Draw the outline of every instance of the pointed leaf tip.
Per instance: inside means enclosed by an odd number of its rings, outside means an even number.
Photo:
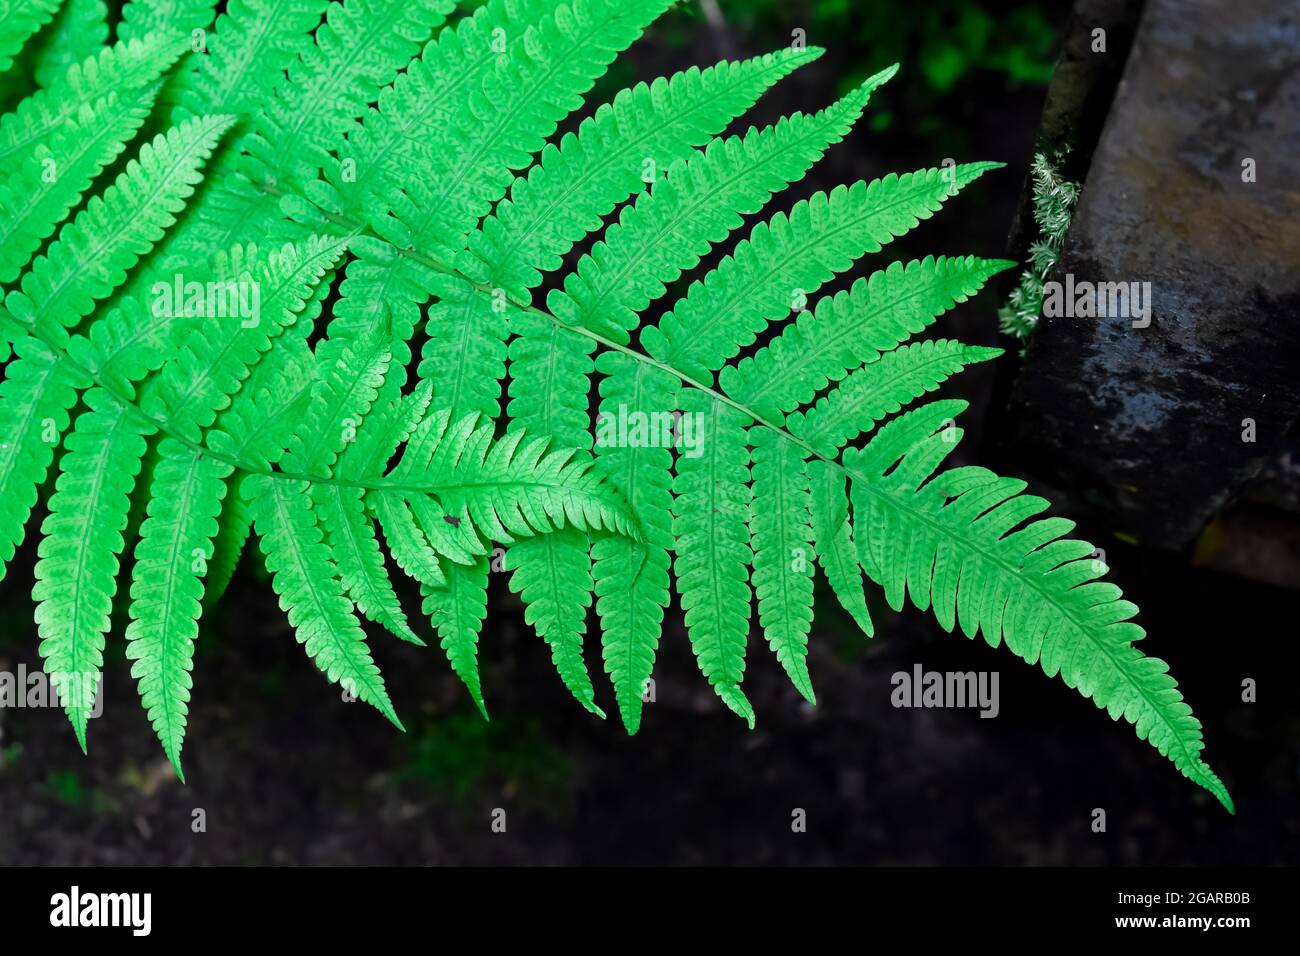
[[[871,76],[862,84],[862,88],[873,90],[887,82],[895,76],[899,70],[900,65],[895,63]]]

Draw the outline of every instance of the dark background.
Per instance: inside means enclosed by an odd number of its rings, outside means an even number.
[[[499,575],[479,655],[492,722],[483,723],[436,648],[415,649],[376,632],[373,647],[409,733],[399,734],[368,708],[345,704],[304,657],[253,560],[247,559],[200,639],[186,755],[188,786],[174,779],[140,707],[120,639],[109,642],[104,717],[92,722],[86,758],[58,710],[0,710],[0,864],[581,863],[1274,864],[1300,861],[1300,722],[1291,706],[1297,663],[1294,592],[1192,567],[1186,557],[1127,547],[1101,522],[1079,530],[1106,549],[1114,578],[1142,609],[1146,653],[1166,659],[1206,729],[1207,757],[1238,801],[1232,818],[1121,723],[1004,650],[942,633],[929,616],[911,609],[895,616],[870,592],[879,635],[867,642],[820,586],[809,660],[820,706],[803,705],[755,632],[745,686],[759,716],[752,733],[717,701],[696,668],[676,609],[670,610],[656,668],[657,694],[636,737],[587,715],[567,695]],[[781,83],[745,119],[746,125],[823,107],[852,83],[897,60],[903,69],[874,99],[858,129],[768,213],[824,188],[955,160],[1005,161],[931,220],[827,290],[892,261],[930,254],[1003,255],[1017,210],[1067,9],[1061,2],[721,2],[711,19],[695,4],[669,15],[621,61],[600,91],[722,58],[753,55],[787,44],[795,27],[829,53]],[[898,710],[890,706],[891,675],[919,663],[929,670],[998,670],[1002,713],[987,721],[972,710]],[[1,588],[0,669],[39,668],[29,596],[33,547],[27,544]],[[1000,366],[975,367],[948,391],[973,400],[963,452],[972,461],[995,376],[1015,376],[1017,346]],[[939,322],[939,335],[995,344],[997,295],[988,291]],[[587,653],[602,705],[615,711],[593,635]],[[1246,677],[1258,682],[1258,703],[1240,700]],[[495,807],[507,811],[507,833],[489,827]],[[1094,808],[1107,811],[1107,832],[1091,831]],[[807,833],[791,832],[795,809],[807,811]],[[206,813],[206,833],[190,829],[196,808]]]

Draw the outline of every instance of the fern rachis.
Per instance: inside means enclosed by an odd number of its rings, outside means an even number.
[[[12,558],[65,432],[37,564],[37,617],[47,669],[98,680],[122,556],[133,544],[126,647],[147,713],[179,774],[199,615],[220,593],[247,538],[256,537],[296,637],[327,676],[401,726],[360,624],[362,616],[407,642],[424,643],[392,585],[386,557],[417,581],[441,649],[485,715],[477,653],[493,542],[507,547],[504,565],[562,680],[584,708],[603,717],[583,655],[587,608],[594,606],[621,720],[635,732],[671,594],[677,591],[698,665],[723,702],[752,725],[757,716],[742,690],[752,619],[800,694],[815,699],[807,658],[816,565],[857,624],[871,634],[864,575],[899,609],[907,598],[944,626],[1007,648],[1109,709],[1231,809],[1226,790],[1201,759],[1201,730],[1161,663],[1136,651],[1135,608],[1100,577],[1092,552],[1018,483],[975,467],[936,472],[957,442],[960,402],[912,403],[993,350],[916,337],[1010,263],[964,256],[892,263],[830,296],[820,289],[916,225],[996,164],[974,163],[837,187],[764,219],[761,211],[850,131],[891,67],[823,110],[728,134],[767,88],[821,53],[797,48],[632,86],[556,137],[616,56],[671,5],[670,0],[493,0],[458,20],[447,0],[239,0],[217,20],[204,52],[182,53],[189,32],[212,21],[211,3],[178,2],[167,19],[145,0],[130,0],[112,48],[91,40],[82,61],[58,51],[0,127],[0,269],[7,362],[0,388],[0,558]],[[257,319],[184,310],[160,315],[150,290],[178,280],[256,284],[263,306]],[[602,416],[693,416],[700,444],[601,437],[587,410],[594,393]],[[97,13],[27,0],[0,45],[0,65],[31,37]],[[125,540],[129,499],[141,473],[150,475],[136,541]],[[88,701],[69,695],[63,702],[84,747]],[[576,264],[538,305],[535,292],[582,244]],[[731,251],[708,271],[699,264],[725,242]],[[692,280],[675,303],[667,292],[683,276]]]

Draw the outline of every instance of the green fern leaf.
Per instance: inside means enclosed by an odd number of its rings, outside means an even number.
[[[516,431],[494,443],[491,424],[480,424],[474,415],[452,422],[445,410],[430,415],[418,428],[395,467],[375,485],[379,493],[437,497],[446,514],[459,519],[454,526],[462,535],[477,528],[486,532],[491,539],[507,542],[569,525],[582,530],[608,530],[624,535],[635,533],[635,525],[623,500],[604,485],[587,460],[575,459],[569,450],[548,450],[546,439],[530,439]]]
[[[604,719],[606,713],[595,703],[595,690],[583,658],[583,644],[587,613],[592,603],[593,582],[588,537],[574,528],[565,528],[555,533],[516,542],[505,554],[504,569],[512,571],[509,586],[525,603],[525,620],[551,648],[553,663],[567,689],[586,710]]]
[[[216,0],[129,0],[122,7],[121,21],[117,26],[117,37],[126,40],[138,39],[154,32],[173,31],[188,37],[193,31],[205,28],[213,21]]]
[[[506,552],[505,568],[513,572],[508,585],[525,604],[525,619],[551,647],[553,662],[565,685],[584,708],[604,718],[604,712],[595,703],[595,692],[582,655],[588,608],[592,605],[594,585],[588,535],[566,528],[556,534],[519,541]],[[536,314],[518,311],[511,316],[511,330],[516,336],[510,347],[511,397],[508,414],[517,425],[534,433],[549,434],[566,447],[585,449],[589,444],[587,397],[594,344]]]
[[[252,519],[247,504],[236,495],[227,495],[223,511],[219,519],[218,530],[212,544],[202,601],[202,608],[205,613],[221,599],[232,579],[252,528]]]
[[[89,410],[76,419],[42,530],[33,596],[37,603],[36,620],[41,639],[40,652],[51,679],[62,686],[62,702],[84,752],[87,727],[97,694],[110,615],[131,492],[145,453],[148,429],[136,414],[103,390],[94,389],[85,395]]]
[[[233,469],[169,438],[159,445],[159,461],[153,472],[147,516],[141,527],[132,578],[127,657],[134,661],[131,675],[137,679],[142,702],[168,758],[183,781],[180,757],[192,682],[190,675],[208,560],[211,556],[227,480]]]
[[[174,220],[199,178],[199,169],[233,119],[229,117],[210,117],[189,121],[155,138],[102,195],[95,197],[59,235],[58,239],[29,268],[16,291],[9,292],[4,304],[14,319],[53,343],[66,343],[69,329],[92,311],[94,302],[107,296],[121,281],[126,273]]]
[[[381,676],[367,649],[364,635],[342,590],[335,566],[313,512],[306,483],[272,479],[255,475],[246,480],[243,490],[244,499],[251,501],[254,525],[260,539],[274,587],[298,639],[330,681],[339,683],[349,695],[370,704],[400,729],[402,725],[393,708]]]
[[[663,79],[624,90],[555,146],[548,146],[527,177],[517,180],[509,195],[470,237],[469,253],[459,262],[467,275],[521,297],[541,282],[541,273],[557,269],[565,252],[596,227],[618,203],[644,188],[657,170],[670,168],[674,162],[689,158],[694,147],[703,146],[731,120],[745,112],[770,85],[822,54],[818,48],[782,51],[738,63],[723,62],[702,72],[694,68]]]
[[[789,430],[825,455],[833,456],[851,441],[871,431],[874,425],[926,393],[939,387],[946,379],[968,365],[995,358],[1001,350],[966,345],[952,340],[929,340],[905,345],[884,354],[851,373],[838,387],[819,400],[805,413],[795,413],[786,420]]]
[[[24,99],[12,112],[0,117],[0,161],[6,169],[58,133],[67,121],[80,115],[83,107],[93,106],[113,92],[124,98],[155,83],[175,62],[185,47],[186,40],[170,34],[153,34],[142,39],[119,43],[102,51],[93,58],[73,65],[62,79]]]
[[[598,423],[597,449],[602,470],[626,497],[633,513],[640,517],[641,542],[624,537],[600,539],[592,546],[597,611],[603,628],[602,641],[605,669],[613,681],[624,726],[631,735],[639,728],[646,686],[652,671],[664,613],[669,600],[669,554],[672,542],[670,474],[671,454],[667,449],[615,433],[608,439],[603,437]],[[597,367],[604,376],[600,387],[603,413],[617,422],[623,415],[651,416],[673,406],[678,382],[671,376],[616,352],[602,354]]]
[[[179,776],[200,614],[220,597],[253,531],[296,637],[327,676],[398,723],[356,612],[408,641],[420,642],[390,577],[387,558],[413,578],[452,669],[485,713],[478,657],[491,569],[505,567],[565,686],[588,711],[603,716],[582,652],[593,599],[604,661],[626,730],[639,729],[674,577],[697,665],[727,707],[755,723],[743,684],[753,596],[764,637],[800,694],[814,700],[808,665],[815,561],[846,611],[871,634],[864,573],[897,610],[907,599],[949,628],[1007,647],[1103,706],[1231,808],[1226,789],[1203,762],[1201,730],[1163,664],[1138,652],[1134,612],[1065,523],[1015,481],[972,467],[936,472],[958,441],[960,402],[907,406],[995,350],[914,338],[1008,264],[965,256],[896,263],[814,303],[827,284],[917,225],[997,163],[957,164],[830,189],[731,236],[850,131],[887,68],[822,112],[723,134],[771,85],[822,52],[795,48],[633,86],[577,115],[610,65],[670,4],[669,0],[490,0],[451,20],[454,0],[231,0],[213,25],[213,0],[128,0],[109,48],[103,0],[17,0],[0,13],[0,66],[12,111],[0,118],[0,354],[0,559],[14,557],[62,433],[71,428],[37,549],[37,622],[47,669],[68,679],[63,702],[84,748],[122,549],[135,544],[126,646],[147,715]],[[226,309],[231,289],[257,294],[256,316]],[[163,133],[135,143],[159,99]],[[550,273],[544,310],[532,301]]]
[[[0,10],[0,72],[8,70],[13,63],[14,55],[22,48],[25,41],[53,17],[58,6],[58,0],[15,0]]]
[[[208,43],[208,53],[177,82],[177,99],[183,109],[192,114],[207,112],[245,113],[261,107],[274,95],[275,85],[292,63],[311,47],[313,31],[320,22],[326,5],[325,0],[231,0],[217,19]]]
[[[216,272],[223,291],[234,298],[240,285],[257,289],[257,315],[240,316],[237,309],[223,308],[228,314],[200,323],[189,336],[178,355],[172,358],[141,398],[141,408],[156,417],[167,417],[173,432],[190,441],[197,441],[203,430],[211,424],[279,334],[296,322],[317,286],[343,253],[343,245],[313,236],[301,247],[290,244],[266,256],[253,249],[238,249]]]
[[[683,414],[698,423],[692,447],[678,455],[674,494],[676,557],[674,568],[688,632],[703,674],[728,706],[753,726],[754,711],[739,686],[743,676],[750,611],[748,567],[752,559],[747,531],[751,504],[749,461],[744,416],[711,397],[695,391],[682,397]]]
[[[428,588],[437,588],[446,585],[446,577],[440,566],[438,555],[429,543],[425,533],[417,522],[410,505],[405,499],[397,495],[372,494],[370,504],[385,532],[390,549],[397,564],[413,579]]]
[[[4,368],[4,380],[0,384],[0,423],[5,435],[0,444],[0,577],[5,573],[16,548],[22,541],[27,522],[54,454],[55,445],[69,424],[69,411],[77,401],[78,389],[86,385],[84,376],[60,361],[59,356],[43,342],[24,335],[16,344],[17,356]]]
[[[389,84],[453,7],[451,0],[346,0],[328,5],[326,20],[316,32],[316,45],[303,47],[298,60],[290,63],[289,76],[266,107],[252,148],[274,178],[306,181],[331,161],[325,147],[363,115],[372,95]]]
[[[368,411],[375,399],[392,357],[384,347],[364,343],[331,348],[332,343],[327,341],[318,360],[323,367],[323,375],[316,383],[305,420],[295,431],[283,460],[285,471],[298,474],[329,476],[338,456],[354,437],[356,424]]]
[[[905,592],[920,609],[931,606],[939,623],[950,631],[956,622],[969,639],[981,634],[992,647],[1004,642],[1013,653],[1093,700],[1116,720],[1122,717],[1188,777],[1211,792],[1231,812],[1233,804],[1221,780],[1203,763],[1201,725],[1191,714],[1162,660],[1144,657],[1133,645],[1145,632],[1130,621],[1137,608],[1121,599],[1118,587],[1096,581],[1104,571],[1091,544],[1061,537],[1068,528],[1050,519],[1030,520],[1048,506],[1042,499],[1020,495],[1025,483],[1001,478],[980,468],[961,468],[934,476],[934,470],[955,446],[958,430],[950,424],[961,403],[934,403],[908,413],[881,429],[864,450],[845,453],[844,466],[852,483],[853,506],[860,526],[871,530],[857,542],[869,552],[863,566],[881,584],[892,607],[900,609]],[[907,562],[891,561],[884,548],[908,555]]]
[[[877,251],[930,216],[962,188],[999,164],[979,163],[953,167],[948,176],[937,168],[838,188],[797,204],[788,215],[780,213],[754,227],[748,238],[701,281],[693,283],[688,292],[656,326],[645,329],[644,341],[648,353],[702,382],[711,381],[712,374],[752,342],[766,326],[803,307],[803,303],[834,276],[847,270],[864,254]]]
[[[369,222],[383,234],[381,223],[395,206],[403,204],[405,174],[452,122],[470,96],[481,90],[484,76],[499,64],[501,41],[537,22],[553,4],[543,0],[490,0],[471,15],[442,31],[378,96],[378,109],[369,109],[358,127],[350,131],[338,155],[353,162],[347,176],[342,165],[324,167],[325,180],[310,184],[308,197],[325,209],[357,222]],[[304,222],[323,222],[310,203],[294,204]]]
[[[122,150],[147,117],[158,89],[155,85],[121,98],[114,92],[93,106],[85,105],[76,117],[69,117],[48,142],[39,145],[22,159],[0,187],[0,282],[11,282],[99,174]]]
[[[824,300],[814,311],[804,313],[778,337],[754,355],[724,369],[719,381],[726,394],[768,420],[782,422],[783,414],[813,400],[828,384],[841,380],[849,371],[873,360],[930,325],[940,315],[977,292],[991,276],[1011,265],[1008,261],[940,258],[893,265],[856,284],[851,291]]]
[[[702,155],[673,165],[662,182],[624,212],[565,282],[564,289],[548,296],[548,308],[557,318],[624,343],[639,323],[637,312],[664,293],[666,284],[697,263],[710,247],[741,223],[740,216],[758,211],[775,192],[801,176],[830,145],[844,136],[864,107],[871,92],[884,79],[875,76],[843,100],[812,118],[798,114],[745,136],[713,141]]]
[[[35,54],[34,75],[38,86],[48,87],[63,77],[72,66],[98,54],[105,46],[108,36],[108,10],[103,0],[64,0],[49,29],[49,37]]]
[[[511,184],[513,169],[525,168],[564,116],[581,106],[582,96],[621,50],[626,49],[672,0],[588,0],[568,6],[559,6],[511,43],[502,68],[485,72],[481,89],[474,89],[462,108],[453,113],[443,149],[431,152],[432,174],[409,182],[415,204],[428,214],[421,231],[458,250],[470,229]]]
[[[857,558],[846,488],[846,479],[841,469],[826,461],[814,460],[808,463],[811,498],[811,511],[816,555],[829,583],[841,604],[867,636],[874,636],[874,631],[863,588],[862,572]]]
[[[753,511],[750,519],[753,543],[753,583],[758,605],[759,618],[771,648],[797,690],[810,704],[816,701],[806,663],[808,637],[812,620],[812,563],[813,555],[809,479],[801,450],[788,439],[770,429],[759,427],[750,429],[750,442],[753,447]]]
[[[470,565],[453,564],[446,569],[446,582],[438,588],[423,587],[424,609],[440,637],[440,643],[455,674],[461,679],[484,718],[488,716],[482,693],[477,660],[477,644],[487,613],[487,582],[489,563],[487,558],[480,556]]]
[[[382,625],[399,638],[418,645],[424,643],[411,628],[384,569],[383,559],[373,525],[364,512],[363,489],[332,484],[313,485],[312,501],[326,535],[330,552],[336,560],[345,590],[365,617]]]

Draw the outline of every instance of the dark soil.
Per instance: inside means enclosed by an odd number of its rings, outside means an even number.
[[[267,588],[247,575],[236,583],[214,633],[201,644],[186,761],[189,785],[178,783],[157,748],[122,660],[108,666],[105,716],[92,723],[90,756],[82,757],[62,713],[52,710],[2,711],[6,753],[0,776],[0,864],[895,863],[1103,864],[1296,863],[1300,823],[1297,787],[1300,723],[1289,701],[1296,645],[1273,640],[1293,595],[1172,566],[1125,563],[1120,577],[1147,610],[1149,651],[1171,661],[1207,729],[1208,755],[1234,793],[1240,811],[1232,818],[1122,725],[1008,654],[940,633],[921,613],[880,614],[883,633],[869,644],[854,638],[836,608],[822,601],[811,655],[820,706],[800,702],[763,646],[754,646],[746,686],[761,718],[753,733],[720,706],[699,676],[678,627],[665,636],[654,702],[637,737],[629,739],[615,722],[591,719],[565,695],[539,641],[523,629],[508,594],[500,595],[482,648],[492,723],[483,725],[434,649],[423,651],[377,636],[375,647],[410,733],[399,734],[363,705],[345,704],[297,649]],[[930,670],[998,670],[1002,713],[982,720],[975,711],[893,709],[890,676],[916,663]],[[1258,680],[1260,703],[1241,702],[1241,680]],[[34,640],[7,658],[35,668]],[[1091,831],[1094,808],[1107,811],[1106,833]],[[795,809],[806,810],[807,832],[791,832]],[[506,833],[490,827],[497,807],[506,811]],[[197,809],[206,817],[206,832],[192,832]]]

